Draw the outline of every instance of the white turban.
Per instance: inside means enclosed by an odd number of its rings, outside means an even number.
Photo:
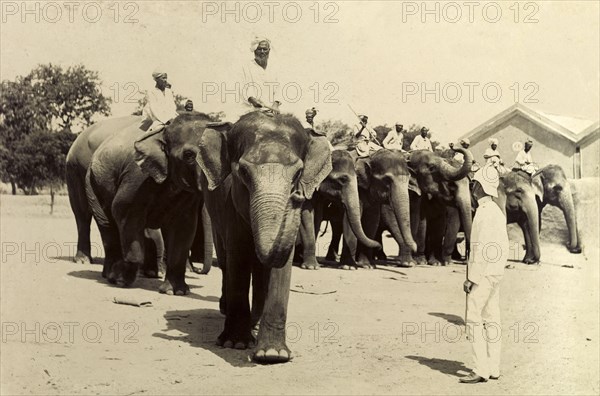
[[[156,80],[161,77],[165,76],[166,78],[167,74],[162,67],[158,67],[153,71],[152,76],[154,80]]]
[[[489,140],[488,138],[488,141],[490,145],[494,144],[498,145],[498,139],[494,138],[490,138]]]
[[[267,38],[265,37],[261,37],[257,36],[252,40],[250,48],[251,52],[254,52],[257,48],[260,43],[261,42],[265,41],[269,44],[269,48],[272,49],[271,41]]]

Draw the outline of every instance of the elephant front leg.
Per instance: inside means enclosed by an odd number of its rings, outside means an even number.
[[[316,258],[316,237],[314,221],[314,210],[312,202],[306,201],[301,212],[301,219],[300,234],[302,242],[303,252],[301,268],[306,269],[315,270],[321,268]]]
[[[255,342],[251,332],[252,325],[250,308],[248,299],[250,286],[251,270],[255,262],[258,261],[254,252],[254,244],[249,230],[241,230],[243,223],[233,221],[229,229],[230,237],[226,242],[226,250],[227,261],[225,265],[226,270],[223,274],[225,278],[224,290],[225,296],[226,316],[224,329],[217,339],[217,344],[226,348],[245,349],[251,346]],[[241,220],[238,215],[235,219]]]
[[[190,215],[189,210],[181,210],[180,214],[175,217],[170,219],[169,224],[163,227],[163,232],[166,248],[166,261],[167,269],[165,279],[159,288],[159,293],[165,293],[169,295],[185,295],[189,294],[189,287],[185,281],[185,276],[187,261],[189,257],[189,253],[195,234],[197,223],[197,216],[193,211],[199,209],[195,204],[190,211],[194,214]]]
[[[573,201],[570,187],[568,185],[563,189],[559,196],[558,206],[562,209],[568,229],[569,237],[569,242],[567,247],[570,253],[578,254],[582,252],[577,225],[577,216],[575,207]]]
[[[363,208],[362,223],[364,231],[368,238],[374,239],[378,229],[381,212],[381,208],[380,205],[373,205],[371,206],[367,206]],[[373,249],[365,246],[359,243],[357,262],[358,266],[366,269],[370,269],[374,268]]]
[[[274,268],[270,270],[268,285],[268,290],[263,313],[260,325],[256,350],[254,356],[254,360],[263,363],[282,363],[291,360],[291,351],[287,346],[285,340],[285,333],[289,295],[291,279],[292,260],[293,254],[292,254],[284,267],[278,269]]]
[[[442,265],[446,266],[452,263],[451,257],[456,245],[457,236],[460,226],[460,222],[458,209],[452,207],[448,207],[446,214],[446,227],[443,241],[442,252]]]

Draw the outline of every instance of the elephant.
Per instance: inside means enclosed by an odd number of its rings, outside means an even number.
[[[423,263],[427,255],[427,263],[433,265],[448,265],[451,261],[451,256],[455,246],[458,231],[461,225],[464,231],[467,247],[469,246],[472,218],[471,195],[467,176],[471,170],[472,154],[466,149],[458,147],[454,150],[463,154],[465,161],[461,164],[452,158],[445,158],[436,153],[426,150],[417,150],[408,154],[408,165],[414,180],[415,187],[410,189],[411,217],[411,223],[413,235],[417,240],[418,248],[416,256],[416,263]],[[416,264],[409,250],[402,242],[400,248],[400,261],[411,265]]]
[[[92,217],[92,212],[89,205],[85,189],[85,178],[93,154],[104,141],[114,134],[128,131],[135,134],[139,132],[132,126],[141,124],[141,116],[126,116],[103,120],[93,125],[80,133],[69,150],[66,161],[66,177],[70,204],[75,217],[78,233],[77,251],[74,257],[75,262],[84,264],[91,262],[90,228]],[[200,219],[202,227],[198,227],[192,251],[192,258],[196,261],[201,261],[205,264],[200,273],[208,273],[212,259],[212,239],[210,219],[207,215]],[[151,277],[158,277],[157,269],[162,267],[164,256],[164,242],[160,230],[147,228],[145,233],[147,238],[151,239],[154,244],[146,244],[147,252],[147,257],[156,256],[157,260],[156,264],[152,263],[145,268],[145,275]],[[203,231],[208,229],[208,234]]]
[[[201,136],[211,118],[202,113],[185,113],[179,115],[164,129],[146,133],[135,124],[130,125],[106,138],[93,153],[87,173],[85,186],[89,204],[101,234],[105,250],[105,259],[102,274],[111,283],[129,287],[135,280],[138,269],[144,262],[145,250],[144,229],[161,229],[164,240],[166,253],[166,272],[165,279],[158,289],[161,293],[184,295],[190,292],[185,280],[185,269],[196,228],[203,198],[201,186],[202,171],[196,160]]]
[[[408,192],[410,175],[404,155],[398,150],[380,149],[370,156],[356,159],[355,166],[357,176],[361,209],[361,222],[367,237],[374,239],[381,219],[398,243],[403,242],[410,250],[415,251],[416,247],[411,231],[410,219],[409,196]],[[340,262],[342,269],[352,269],[356,267],[361,267],[367,269],[373,268],[374,261],[373,256],[375,246],[365,245],[350,232],[346,238],[346,232]]]
[[[223,294],[221,300],[221,310],[226,314],[224,329],[217,339],[217,344],[227,348],[246,349],[254,343],[252,330],[260,321],[253,359],[263,363],[278,363],[290,361],[291,353],[286,344],[285,335],[293,253],[300,224],[302,207],[307,199],[311,199],[315,190],[331,171],[331,154],[326,137],[312,136],[306,132],[298,119],[288,114],[270,114],[256,111],[244,115],[233,125],[225,123],[207,128],[202,136],[198,161],[205,175],[205,200],[213,224],[219,267],[223,269]],[[248,299],[251,277],[252,281],[252,306],[250,310]]]
[[[526,264],[535,264],[539,262],[541,257],[540,248],[539,229],[540,213],[536,199],[536,189],[533,183],[530,175],[522,171],[511,171],[500,176],[500,181],[498,191],[498,198],[494,199],[505,212],[507,217],[507,224],[517,223],[523,232],[526,248],[526,252],[522,261]]]
[[[538,204],[539,216],[539,226],[541,231],[541,213],[544,207],[548,204],[555,206],[561,209],[564,215],[569,234],[569,241],[566,246],[571,253],[578,254],[582,252],[581,244],[579,239],[577,223],[577,217],[570,186],[563,169],[557,165],[547,165],[535,173],[532,177],[532,181],[536,195],[536,200]]]
[[[349,232],[365,246],[372,248],[381,248],[380,244],[368,238],[362,229],[357,176],[354,164],[354,159],[347,150],[333,150],[332,155],[332,170],[318,188],[311,200],[307,200],[302,211],[302,220],[299,234],[302,248],[302,262],[301,267],[305,269],[319,269],[319,264],[316,259],[316,235],[324,218],[332,222],[333,235],[326,258],[334,262],[343,229],[345,238],[350,238]]]

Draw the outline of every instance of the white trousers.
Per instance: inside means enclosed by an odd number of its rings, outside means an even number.
[[[467,313],[467,328],[471,349],[473,361],[473,372],[486,379],[492,376],[500,376],[500,365],[501,343],[502,336],[499,299],[500,295],[500,286],[502,275],[484,277],[481,284],[476,285],[468,296]]]

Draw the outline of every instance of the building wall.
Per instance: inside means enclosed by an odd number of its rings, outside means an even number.
[[[596,132],[595,137],[584,142],[580,147],[581,154],[582,172],[582,177],[599,177],[600,175],[599,166],[600,168],[600,135]]]
[[[568,139],[547,130],[517,114],[509,119],[475,138],[469,137],[471,144],[470,148],[476,161],[481,164],[486,163],[482,155],[489,146],[488,139],[492,137],[498,139],[498,149],[507,168],[511,169],[518,151],[514,145],[517,141],[523,143],[529,138],[535,141],[531,152],[534,161],[541,167],[551,164],[557,164],[563,168],[568,178],[574,178],[573,160],[576,147],[574,143]]]

